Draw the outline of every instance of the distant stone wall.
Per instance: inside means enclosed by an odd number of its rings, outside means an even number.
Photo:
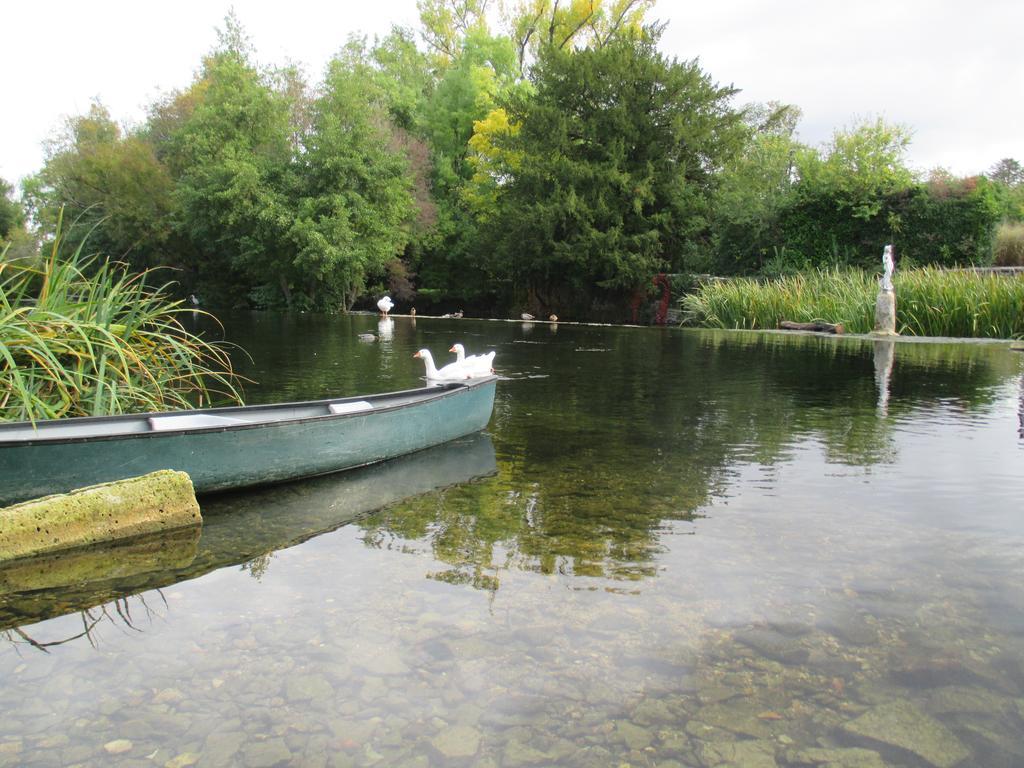
[[[191,481],[187,473],[164,470],[142,476],[88,487],[68,493],[49,496],[0,509],[0,561],[23,557],[201,524],[202,519]]]

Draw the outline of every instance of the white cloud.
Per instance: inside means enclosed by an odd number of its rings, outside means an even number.
[[[1024,4],[1016,0],[863,0],[853,3],[830,0],[787,0],[773,4],[759,0],[662,0],[653,15],[669,22],[661,48],[682,60],[697,57],[715,80],[741,88],[740,101],[778,100],[798,105],[805,114],[800,129],[802,139],[815,144],[858,117],[880,116],[914,129],[910,163],[923,170],[940,164],[962,175],[983,171],[1004,156],[1024,160],[1024,99],[1024,61],[1016,39],[1024,25]],[[6,112],[0,136],[0,176],[13,181],[42,166],[41,142],[59,128],[65,117],[87,111],[90,100],[98,96],[118,120],[137,123],[160,92],[186,87],[205,53],[215,45],[215,31],[231,5],[185,0],[170,4],[109,0],[93,4],[57,0],[49,3],[16,3],[5,9],[4,44],[0,53],[5,74]],[[274,2],[235,0],[233,4],[263,63],[281,63],[287,59],[304,62],[313,78],[351,33],[385,34],[392,24],[416,25],[415,0],[375,0],[369,3]]]
[[[950,0],[865,0],[853,3],[830,0],[790,0],[776,4],[749,0],[719,0],[713,3],[662,3],[655,12],[670,21],[662,46],[682,58],[700,57],[702,65],[718,82],[732,83],[743,90],[739,100],[777,100],[798,105],[805,114],[800,129],[802,139],[815,145],[828,139],[835,129],[851,124],[855,119],[876,116],[911,127],[914,137],[908,158],[920,170],[942,165],[961,175],[982,172],[1004,156],[1024,157],[1024,140],[1018,128],[1024,121],[1024,59],[1019,52],[1018,34],[1024,23],[1024,5],[1016,0],[979,0],[971,4]]]

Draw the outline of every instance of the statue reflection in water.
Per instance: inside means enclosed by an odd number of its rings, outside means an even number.
[[[1018,433],[1020,438],[1024,440],[1024,374],[1022,374],[1020,385],[1020,393],[1018,407],[1018,418],[1019,426]]]
[[[875,379],[878,390],[877,408],[880,416],[887,416],[890,394],[890,384],[894,362],[895,341],[887,339],[874,341],[874,359]]]

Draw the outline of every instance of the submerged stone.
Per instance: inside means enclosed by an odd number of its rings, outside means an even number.
[[[286,684],[286,696],[289,701],[303,701],[324,699],[330,697],[333,693],[333,687],[322,677],[318,675],[306,675],[298,677],[289,678]]]
[[[996,717],[1010,709],[1011,700],[1006,697],[981,688],[965,686],[945,686],[932,691],[927,702],[927,709],[934,714],[973,713],[988,714]]]
[[[187,752],[178,755],[165,763],[163,768],[189,768],[197,763],[200,757],[197,753]]]
[[[467,759],[473,757],[479,749],[481,740],[481,732],[471,726],[458,725],[446,729],[432,739],[430,743],[435,752],[444,760],[450,760]]]
[[[908,701],[898,700],[876,706],[859,717],[842,725],[842,730],[852,736],[904,750],[939,768],[951,768],[967,758],[970,754],[956,736],[945,726]]]
[[[706,766],[733,766],[745,768],[777,768],[773,743],[766,741],[758,740],[756,741],[740,741],[706,744],[700,745],[697,750],[701,760]]]
[[[1012,734],[1007,734],[973,723],[963,724],[963,738],[987,758],[984,763],[994,765],[1008,765],[1019,766],[1024,764],[1024,746],[1021,742],[1019,732]]]
[[[243,747],[246,768],[272,768],[277,765],[287,763],[292,756],[283,739],[275,738],[260,742],[250,742]]]
[[[232,763],[233,758],[246,740],[245,734],[240,731],[214,732],[208,736],[202,749],[198,763],[199,768],[214,768]]]
[[[650,745],[653,740],[652,734],[646,729],[627,721],[620,721],[616,723],[616,734],[626,745],[629,749],[636,750],[640,750]]]
[[[775,621],[770,623],[770,629],[786,636],[793,637],[800,637],[808,634],[812,631],[812,627],[803,622],[795,621]]]
[[[736,633],[735,639],[766,657],[790,664],[806,662],[809,657],[809,651],[796,639],[772,629],[758,628],[753,628]]]
[[[133,744],[130,740],[124,739],[117,739],[104,744],[104,750],[109,754],[115,755],[118,754],[122,754],[129,751],[133,748]]]
[[[829,622],[822,623],[821,627],[848,644],[857,645],[873,645],[879,643],[880,635],[878,628],[867,620],[865,616],[861,614],[851,613],[851,614],[839,617]]]
[[[409,673],[409,668],[402,660],[397,653],[391,652],[389,653],[381,653],[370,658],[364,662],[364,666],[368,672],[374,675],[386,676],[405,675]]]
[[[545,765],[551,762],[547,754],[517,739],[513,738],[508,741],[503,753],[502,765],[508,768],[517,768],[521,766]]]
[[[94,749],[86,745],[76,745],[64,749],[60,756],[64,765],[74,765],[80,763],[88,764],[90,760],[94,758]],[[0,766],[15,765],[20,763],[5,763],[3,759],[3,754],[0,750]]]
[[[683,732],[664,730],[657,734],[659,741],[659,752],[678,753],[684,752],[690,748],[689,740]]]
[[[637,705],[632,714],[632,720],[641,725],[651,725],[659,723],[669,723],[677,721],[678,717],[669,705],[663,699],[645,699]]]
[[[761,708],[757,703],[741,700],[710,705],[702,708],[695,715],[696,719],[711,726],[754,738],[768,738],[771,734],[771,730],[768,726],[759,716]]]
[[[792,764],[800,766],[824,766],[824,768],[886,768],[886,764],[878,753],[872,750],[860,748],[811,748],[795,751],[786,755],[786,761]]]
[[[714,742],[733,742],[737,735],[731,732],[702,722],[695,719],[691,719],[686,723],[685,732],[696,741],[709,743]]]
[[[605,768],[610,765],[614,765],[613,757],[610,751],[603,747],[598,745],[590,745],[577,750],[572,754],[572,758],[569,764],[583,768]]]

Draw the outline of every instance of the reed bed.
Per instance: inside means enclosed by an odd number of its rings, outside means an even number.
[[[81,245],[69,258],[60,257],[61,241],[59,236],[40,266],[9,262],[0,253],[0,420],[32,420],[191,408],[217,401],[241,402],[239,377],[234,373],[226,345],[207,341],[185,329],[178,319],[190,309],[166,296],[167,285],[152,290],[145,285],[152,272],[131,275],[116,265],[83,256]]]
[[[776,328],[781,320],[804,322],[819,320],[842,324],[848,333],[867,333],[873,329],[875,300],[878,292],[877,276],[860,270],[833,270],[801,274],[767,282],[749,278],[706,283],[682,300],[685,322],[706,327],[748,329]],[[897,331],[904,335],[952,337],[1017,338],[1024,336],[1024,277],[923,268],[898,272],[894,280],[897,298]]]

